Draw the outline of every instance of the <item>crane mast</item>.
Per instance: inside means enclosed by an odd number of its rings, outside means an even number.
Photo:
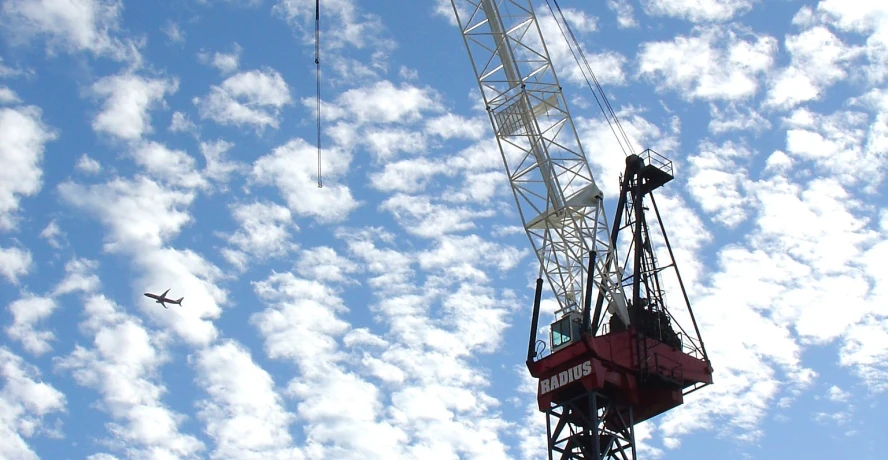
[[[620,271],[615,258],[603,203],[603,196],[593,177],[543,39],[533,8],[528,0],[451,0],[477,79],[527,235],[559,305],[558,316],[577,317],[588,311],[589,279],[604,297],[609,313],[617,315],[626,326],[630,323]]]

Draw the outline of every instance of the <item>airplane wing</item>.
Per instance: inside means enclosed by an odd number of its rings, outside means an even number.
[[[167,289],[164,293],[159,296],[162,298],[166,298],[166,294],[168,293],[170,289]]]

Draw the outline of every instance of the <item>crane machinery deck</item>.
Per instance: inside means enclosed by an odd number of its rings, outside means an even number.
[[[547,414],[548,459],[637,459],[634,425],[681,405],[685,395],[712,383],[712,370],[653,193],[675,177],[671,161],[651,150],[627,154],[613,225],[606,220],[603,194],[596,184],[550,58],[530,0],[451,0],[525,229],[540,264],[540,275],[536,285],[526,366],[538,382],[538,409]],[[559,306],[549,332],[549,344],[537,339],[544,276]],[[666,303],[666,290],[681,290],[681,301]],[[656,224],[649,226],[647,213],[653,208]],[[626,247],[619,252],[618,241]],[[693,324],[690,332],[683,326]]]

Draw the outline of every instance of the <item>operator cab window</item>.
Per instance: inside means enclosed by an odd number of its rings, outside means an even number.
[[[560,319],[551,324],[550,331],[551,346],[553,351],[560,349],[581,338],[582,332],[582,316],[576,312],[570,312]]]
[[[550,334],[552,350],[555,351],[581,338],[582,318],[578,313],[572,312],[552,324],[550,328]]]
[[[552,324],[551,328],[552,340],[552,348],[558,348],[571,342],[571,322],[569,317],[560,320]]]

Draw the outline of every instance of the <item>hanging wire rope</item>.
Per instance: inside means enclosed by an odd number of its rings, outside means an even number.
[[[315,15],[315,54],[316,76],[316,106],[317,128],[317,184],[318,188],[323,188],[322,177],[322,157],[321,134],[321,87],[320,56],[320,41],[319,0],[316,0]]]
[[[547,5],[567,44],[582,74],[607,122],[625,155],[635,153],[630,141],[622,127],[618,118],[606,96],[604,91],[589,64],[585,54],[565,17],[557,0],[547,1]],[[558,12],[558,17],[552,7],[553,2]]]

